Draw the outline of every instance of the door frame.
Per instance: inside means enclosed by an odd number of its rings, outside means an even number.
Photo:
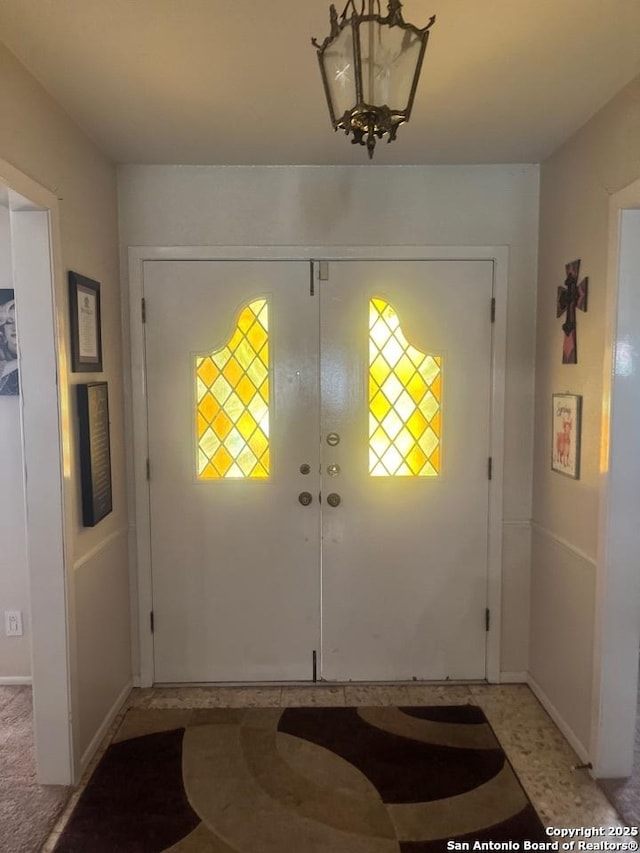
[[[72,497],[70,434],[71,430],[66,353],[66,295],[61,246],[59,201],[56,195],[5,161],[0,159],[0,183],[8,189],[9,199],[13,275],[18,295],[18,330],[20,346],[21,422],[25,476],[26,533],[30,607],[31,655],[36,772],[39,783],[73,785],[79,776],[77,712],[77,688],[72,677],[76,669],[73,587],[69,582],[69,545],[73,540],[71,514],[68,510]]]
[[[269,246],[136,246],[128,248],[129,288],[129,322],[130,328],[134,498],[130,508],[131,554],[137,566],[137,612],[140,674],[140,687],[151,687],[154,681],[153,642],[150,620],[152,608],[151,538],[149,482],[147,478],[148,432],[144,327],[142,313],[142,300],[144,293],[144,264],[153,261],[339,261],[350,260],[373,261],[451,261],[481,260],[493,262],[493,295],[495,299],[495,321],[493,325],[491,360],[492,377],[490,451],[492,462],[492,478],[489,482],[487,605],[491,613],[491,629],[488,634],[486,656],[486,680],[492,683],[500,682],[504,435],[507,298],[509,249],[505,246],[375,246]]]
[[[605,302],[605,329],[602,398],[599,529],[597,562],[592,707],[589,752],[593,764],[592,775],[597,778],[625,777],[631,775],[638,708],[638,651],[640,639],[640,586],[638,582],[637,556],[640,540],[637,522],[637,478],[640,467],[637,460],[637,396],[640,385],[637,361],[637,344],[640,333],[634,299],[635,277],[631,271],[638,258],[636,234],[640,227],[640,183],[640,178],[612,195],[609,205],[608,263]],[[616,363],[618,355],[624,356],[625,350],[630,353],[628,365]]]

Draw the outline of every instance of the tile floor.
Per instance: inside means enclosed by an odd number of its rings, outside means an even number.
[[[128,707],[176,710],[179,720],[193,709],[235,707],[365,706],[457,704],[477,704],[482,708],[543,823],[554,827],[624,826],[618,815],[586,770],[575,770],[580,760],[528,687],[524,685],[435,685],[410,684],[388,685],[348,685],[236,687],[166,687],[133,690],[126,706],[111,727],[99,752],[94,758],[42,851],[51,853],[61,832],[85,785],[106,747],[116,736]]]

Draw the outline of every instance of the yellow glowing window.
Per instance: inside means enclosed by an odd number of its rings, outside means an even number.
[[[234,332],[225,346],[204,356],[195,356],[197,414],[196,432],[198,453],[197,464],[198,479],[208,480],[223,479],[263,479],[269,477],[269,406],[270,396],[268,314],[267,299],[259,299],[250,303],[240,312]]]
[[[402,331],[399,319],[393,307],[383,299],[375,298],[370,300],[369,351],[369,472],[372,477],[409,476],[434,477],[440,473],[441,403],[441,357],[425,354],[409,344]]]

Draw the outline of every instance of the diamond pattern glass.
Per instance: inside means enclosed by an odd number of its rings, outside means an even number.
[[[369,367],[369,474],[376,477],[405,476],[434,477],[440,475],[441,403],[441,381],[442,361],[441,357],[423,353],[408,343],[402,331],[396,311],[389,303],[378,297],[370,300]]]
[[[202,480],[235,479],[267,479],[270,473],[269,417],[270,383],[268,321],[268,304],[266,299],[258,299],[245,306],[239,315],[235,330],[225,346],[204,356],[195,356],[197,410],[196,414],[197,460],[197,477]]]

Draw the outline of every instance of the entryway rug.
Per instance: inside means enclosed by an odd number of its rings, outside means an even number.
[[[203,709],[188,711],[130,709],[114,742],[105,753],[57,844],[56,853],[323,853],[430,853],[447,849],[447,841],[545,841],[543,827],[479,707],[458,705],[432,707]]]

